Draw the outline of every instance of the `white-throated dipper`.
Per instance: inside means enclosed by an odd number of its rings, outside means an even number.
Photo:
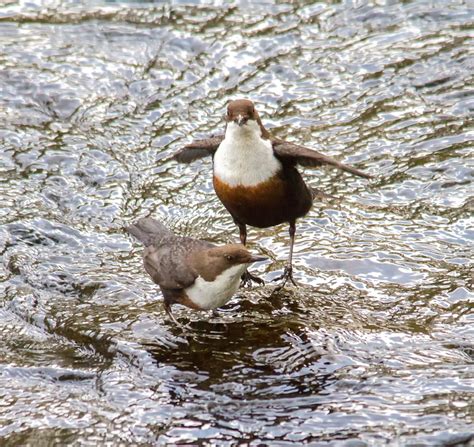
[[[311,149],[271,137],[263,125],[252,101],[245,99],[230,101],[227,108],[225,135],[212,137],[193,142],[182,149],[173,157],[180,162],[189,162],[207,155],[213,155],[213,181],[215,192],[232,217],[239,229],[241,242],[245,245],[247,236],[246,225],[262,228],[273,226],[285,222],[289,222],[290,248],[289,258],[283,274],[277,279],[283,279],[280,289],[289,278],[296,286],[292,276],[292,259],[296,225],[296,219],[307,214],[318,192],[306,185],[296,167],[297,164],[312,167],[327,164],[364,178],[370,178],[370,175]],[[246,271],[246,280],[262,281]]]
[[[125,229],[145,245],[145,250],[143,256],[144,268],[155,283],[159,285],[163,295],[165,309],[172,320],[176,322],[171,311],[172,304],[180,304],[196,310],[209,310],[218,308],[228,302],[239,287],[240,279],[249,264],[267,259],[263,257],[252,255],[242,244],[230,244],[218,246],[208,242],[187,237],[176,236],[161,223],[152,218],[143,218]]]

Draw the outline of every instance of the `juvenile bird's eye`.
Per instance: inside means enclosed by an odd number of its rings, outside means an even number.
[[[233,256],[229,255],[226,255],[225,257],[228,261],[232,261],[233,260]]]

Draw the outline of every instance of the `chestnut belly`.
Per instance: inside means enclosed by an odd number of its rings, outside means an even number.
[[[237,222],[244,224],[262,228],[294,220],[306,214],[310,208],[312,201],[310,192],[304,183],[299,183],[294,185],[277,175],[264,182],[254,186],[246,186],[242,185],[230,186],[214,176],[213,181],[216,193],[220,200]]]

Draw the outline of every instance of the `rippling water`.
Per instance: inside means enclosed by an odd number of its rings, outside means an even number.
[[[55,1],[36,3],[11,0],[0,6],[0,243],[2,258],[0,293],[0,437],[2,445],[209,443],[223,445],[247,444],[364,446],[391,445],[470,445],[474,444],[473,177],[473,11],[467,2],[378,2],[368,7],[359,2],[236,3],[232,6],[203,3],[98,3]],[[192,139],[223,128],[222,115],[228,99],[245,96],[254,100],[266,125],[277,136],[309,145],[376,175],[370,183],[329,169],[305,170],[307,182],[339,198],[316,204],[308,216],[299,222],[295,253],[296,276],[301,285],[268,299],[273,285],[241,290],[217,317],[176,308],[176,317],[190,329],[186,334],[166,319],[159,292],[141,268],[140,247],[124,233],[123,226],[143,215],[157,216],[178,233],[222,243],[237,240],[238,231],[212,191],[210,159],[179,166],[169,156]],[[288,251],[287,227],[249,231],[251,247],[272,259],[258,268],[268,281],[281,273]]]

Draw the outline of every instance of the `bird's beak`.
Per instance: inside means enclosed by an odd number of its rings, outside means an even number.
[[[251,263],[263,261],[267,260],[268,258],[266,257],[254,255],[253,254],[250,258],[249,263]]]
[[[240,127],[244,125],[247,122],[248,118],[244,116],[240,115],[238,115],[238,117],[234,120],[238,125]]]

